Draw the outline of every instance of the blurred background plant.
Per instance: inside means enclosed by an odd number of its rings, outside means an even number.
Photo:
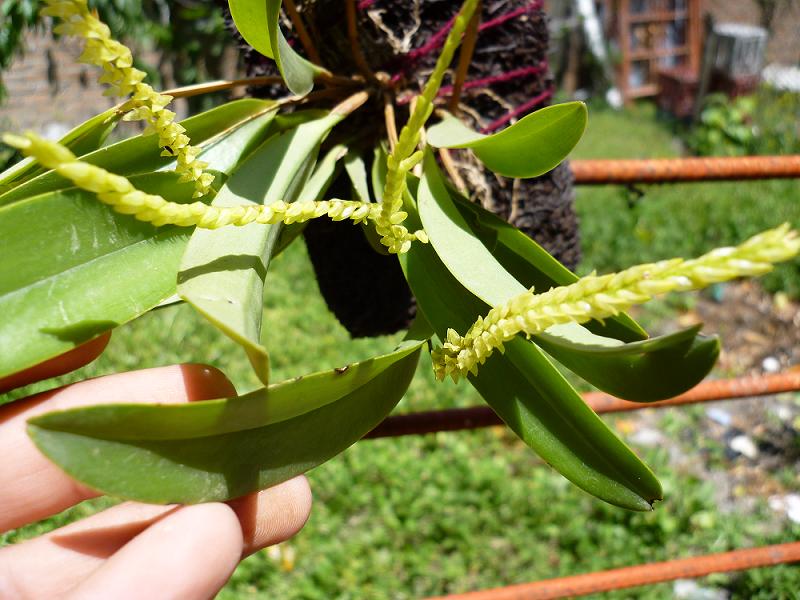
[[[707,98],[700,116],[700,122],[684,134],[687,144],[692,153],[701,156],[730,156],[790,154],[800,151],[800,95],[787,91],[777,90],[768,86],[761,86],[755,94],[730,99],[723,94],[713,94]]]
[[[115,39],[120,39],[134,48],[134,56],[139,57],[136,66],[146,71],[155,87],[192,84],[222,77],[224,68],[222,62],[225,48],[230,39],[226,31],[223,15],[216,3],[200,0],[90,0],[89,5],[98,12],[101,20],[108,24]],[[0,30],[0,73],[10,65],[15,56],[24,51],[25,32],[31,29],[49,27],[48,20],[38,16],[43,2],[39,0],[3,0],[0,10],[3,20]],[[192,113],[205,107],[214,100],[203,96],[190,100],[205,103],[191,106]],[[4,98],[6,91],[0,78],[0,101]]]

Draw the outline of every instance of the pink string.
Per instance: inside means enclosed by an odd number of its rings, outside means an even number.
[[[508,113],[492,122],[481,130],[484,133],[489,133],[499,128],[521,114],[526,112],[553,96],[553,91],[551,87],[521,105],[510,111]]]
[[[543,60],[539,65],[520,68],[493,76],[466,81],[461,89],[465,90],[509,81],[521,78],[540,74],[547,69],[547,63]],[[444,96],[453,92],[453,85],[451,85],[441,87],[438,93],[439,96]]]
[[[411,67],[416,62],[442,45],[454,23],[457,15],[454,15],[420,47],[411,51],[404,56],[401,70],[390,77],[393,84],[398,82]],[[537,65],[520,68],[493,76],[468,81],[463,84],[463,90],[505,82],[521,78],[540,74],[547,70],[548,66],[546,60]],[[550,87],[497,119],[482,129],[484,133],[491,132],[501,127],[518,116],[527,112],[552,97],[554,90]],[[533,0],[527,4],[480,24],[478,31],[482,32],[501,25],[528,12],[541,9],[544,4],[543,0]],[[359,10],[367,9],[374,4],[376,0],[360,0],[357,5]],[[452,93],[453,85],[442,87],[438,93],[439,97]],[[398,98],[398,104],[407,104],[410,100],[410,96]]]
[[[424,56],[442,45],[446,37],[453,25],[457,15],[454,15],[448,22],[435,33],[431,37],[427,42],[420,47],[409,52],[406,56],[406,60],[409,64],[415,62]]]
[[[395,73],[390,80],[395,83],[401,79],[405,71],[409,70],[413,64],[443,44],[446,37],[452,27],[457,15],[455,15],[436,32],[431,37],[426,43],[406,54],[403,61],[403,66],[400,73]],[[543,5],[543,0],[535,0],[523,6],[498,16],[484,23],[479,26],[479,32],[498,26],[510,20],[518,17],[528,12],[540,9]],[[375,0],[361,0],[359,6],[364,5],[368,6]]]
[[[543,0],[534,0],[528,4],[501,15],[490,20],[480,24],[479,28],[479,32],[495,27],[524,14],[528,12],[542,8],[543,4]]]

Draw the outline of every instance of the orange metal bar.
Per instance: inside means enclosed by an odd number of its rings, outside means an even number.
[[[449,600],[543,600],[577,596],[606,591],[633,587],[686,578],[696,578],[715,573],[734,571],[800,561],[800,542],[787,543],[702,556],[647,564],[548,580],[506,587],[440,597]]]
[[[577,184],[590,185],[683,182],[697,181],[796,178],[800,177],[800,155],[777,156],[723,157],[689,158],[610,160],[572,160],[570,164]]]
[[[800,391],[800,371],[788,371],[780,374],[704,381],[691,390],[674,398],[658,402],[640,403],[622,400],[601,392],[591,392],[584,394],[584,398],[592,409],[599,413],[606,413],[673,406],[730,399],[769,395],[785,392]],[[487,406],[481,406],[461,409],[453,409],[441,411],[431,411],[390,416],[365,437],[370,438],[388,437],[479,428],[502,424],[500,418]]]
[[[651,403],[639,403],[622,400],[601,392],[592,392],[584,394],[584,398],[591,407],[598,413],[618,412],[653,407],[662,407],[757,396],[761,396],[800,390],[800,371],[788,371],[783,373],[736,378],[704,381],[690,390],[680,395],[670,399]]]

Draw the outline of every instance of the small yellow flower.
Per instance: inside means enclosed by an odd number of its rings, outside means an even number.
[[[674,259],[636,266],[619,273],[600,276],[590,275],[570,285],[553,288],[538,295],[531,290],[493,309],[484,317],[480,317],[463,337],[450,328],[442,348],[433,349],[432,357],[437,378],[442,379],[449,375],[455,380],[469,373],[477,374],[477,366],[484,363],[489,356],[518,334],[535,335],[554,325],[572,322],[584,323],[594,319],[600,320],[617,314],[666,292],[696,290],[712,284],[744,276],[756,276],[770,271],[775,263],[791,259],[800,252],[800,237],[785,224],[777,228],[760,233],[736,247],[719,248],[693,260]]]
[[[192,147],[183,127],[174,122],[175,113],[166,109],[173,97],[160,94],[144,82],[145,73],[133,67],[133,58],[130,49],[112,38],[109,28],[90,11],[85,0],[45,0],[46,4],[41,15],[57,17],[62,21],[54,30],[60,34],[82,37],[87,42],[79,61],[101,67],[104,71],[99,81],[109,86],[106,95],[131,98],[121,107],[126,113],[124,119],[130,121],[142,120],[149,124],[146,133],[157,133],[163,156],[174,156],[176,160],[176,171],[181,174],[181,181],[195,181],[195,198],[209,193],[214,176],[204,172],[208,164],[195,158],[198,151]]]
[[[387,175],[384,189],[380,215],[376,220],[376,231],[382,236],[381,241],[393,253],[402,253],[407,252],[413,241],[427,242],[427,237],[422,230],[411,233],[402,224],[406,215],[401,212],[403,194],[406,188],[406,175],[423,159],[423,152],[416,149],[420,142],[422,130],[434,107],[433,103],[445,74],[470,20],[478,5],[478,0],[465,0],[446,39],[435,66],[421,94],[417,99],[408,121],[401,131],[396,146],[387,159]]]
[[[68,148],[56,142],[46,140],[28,131],[24,136],[9,134],[2,136],[5,143],[20,150],[74,183],[77,187],[97,194],[98,199],[112,207],[116,211],[156,225],[196,226],[201,228],[214,229],[229,225],[242,226],[254,223],[266,224],[303,222],[325,216],[337,221],[350,220],[357,224],[369,220],[376,221],[381,209],[378,204],[336,199],[321,201],[307,201],[290,204],[279,200],[267,206],[247,205],[228,207],[216,207],[197,202],[182,204],[168,201],[160,196],[146,193],[137,189],[124,177],[113,174],[101,168],[79,160]]]

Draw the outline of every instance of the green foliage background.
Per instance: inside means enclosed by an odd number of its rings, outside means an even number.
[[[143,48],[151,47],[157,50],[162,62],[170,62],[177,85],[187,85],[219,77],[219,62],[225,45],[230,43],[230,35],[225,29],[224,19],[216,3],[190,0],[89,0],[89,6],[97,10],[102,21],[109,25],[113,37]],[[0,73],[9,66],[16,55],[24,51],[23,40],[25,31],[37,27],[43,27],[47,24],[38,14],[44,3],[40,0],[3,0],[0,9],[2,20],[0,28]],[[160,88],[160,64],[145,64],[137,63],[137,67],[147,71],[154,86]],[[0,78],[0,101],[6,92]]]

